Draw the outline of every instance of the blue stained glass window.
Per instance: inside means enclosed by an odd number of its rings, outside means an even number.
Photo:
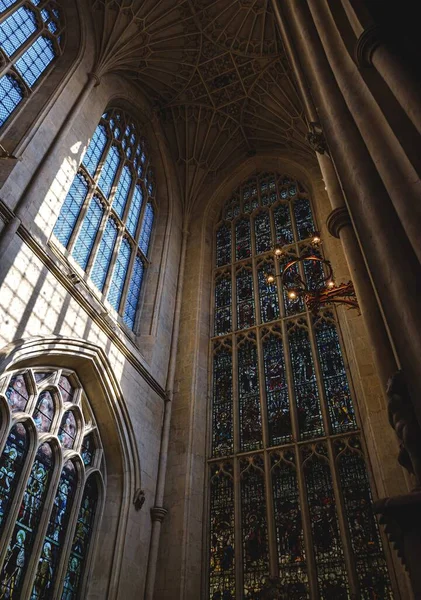
[[[9,57],[14,54],[37,29],[37,24],[35,15],[33,11],[24,6],[18,9],[4,21],[0,25],[0,47]]]
[[[254,220],[255,239],[256,247],[256,253],[258,254],[269,251],[271,248],[272,238],[270,220],[269,212],[261,212],[257,214]]]
[[[231,342],[227,341],[225,345],[215,344],[214,366],[213,379],[212,426],[212,452],[213,456],[222,456],[231,454],[233,450],[233,408],[232,404],[233,396],[233,392],[232,351]]]
[[[48,391],[42,391],[39,395],[33,417],[36,427],[39,432],[46,432],[50,431],[55,411],[55,405],[54,400],[52,394]]]
[[[96,129],[93,135],[89,145],[83,158],[82,163],[92,178],[95,173],[107,143],[107,136],[105,128],[103,125],[99,125]]]
[[[12,412],[21,412],[25,411],[30,395],[28,387],[24,375],[19,374],[12,377],[5,393],[9,406]]]
[[[263,323],[272,321],[279,318],[280,314],[278,297],[276,284],[267,284],[267,275],[275,275],[275,268],[272,260],[268,260],[258,266],[258,282],[260,306],[261,322]]]
[[[272,332],[265,337],[263,341],[263,346],[267,412],[270,442],[271,445],[278,445],[288,443],[292,438],[292,431],[288,388],[282,339],[280,334],[279,327],[277,327],[277,333]]]
[[[217,267],[225,265],[231,263],[231,226],[226,224],[222,224],[217,230],[216,239],[216,265]]]
[[[32,87],[55,57],[56,56],[52,41],[48,37],[40,36],[16,62],[15,67],[22,76],[29,87]]]
[[[0,78],[0,127],[2,127],[9,117],[24,98],[22,87],[15,77],[9,74],[7,74]]]
[[[238,261],[251,256],[251,247],[250,220],[247,218],[243,218],[236,222],[235,226],[236,246],[236,258]]]
[[[257,357],[257,348],[255,343],[250,339],[239,341],[238,350],[238,371],[240,426],[240,430],[241,450],[248,451],[261,447],[262,441],[261,416],[260,407],[259,380]]]
[[[96,481],[94,477],[90,477],[85,487],[77,523],[71,552],[64,582],[64,586],[61,600],[76,600],[78,596],[91,540],[97,506],[98,496],[98,491]]]
[[[53,506],[53,508],[48,525],[47,534],[42,547],[41,556],[39,560],[34,583],[31,595],[31,600],[53,600],[54,585],[58,566],[62,552],[67,527],[71,511],[77,483],[77,473],[74,465],[72,461],[67,461],[63,468]]]
[[[53,471],[53,453],[51,447],[48,443],[43,443],[37,453],[29,478],[24,494],[17,521],[9,544],[7,549],[2,571],[0,575],[3,597],[9,600],[19,600],[21,596],[21,591],[25,573],[30,559],[33,546],[40,521],[46,495],[48,490],[50,478]]]
[[[129,265],[131,254],[131,246],[128,240],[125,237],[122,241],[115,265],[111,284],[108,295],[108,300],[113,308],[118,311]]]
[[[25,428],[22,423],[18,423],[12,427],[7,439],[6,444],[0,458],[0,533],[2,532],[16,489],[21,474],[28,449],[28,436]]]
[[[91,201],[82,223],[72,254],[77,263],[78,263],[84,271],[87,265],[104,212],[102,204],[98,198],[94,197]]]
[[[126,226],[130,234],[135,237],[140,214],[143,202],[143,193],[142,189],[140,185],[136,185],[128,214]]]
[[[298,235],[300,240],[308,238],[311,236],[315,229],[311,208],[310,204],[308,199],[304,198],[299,198],[294,203],[294,211]]]
[[[6,9],[12,6],[16,3],[17,0],[0,0],[0,13],[4,12]]]
[[[67,247],[81,209],[88,192],[88,185],[85,179],[81,174],[77,174],[65,199],[57,221],[53,230],[55,236],[63,245]]]
[[[136,314],[139,302],[144,270],[143,261],[139,256],[136,256],[134,265],[130,281],[123,318],[126,324],[132,329],[134,328]]]
[[[237,299],[237,329],[242,329],[252,327],[255,322],[255,311],[253,285],[253,276],[251,268],[244,267],[237,272],[236,277]]]
[[[139,242],[139,247],[146,257],[147,257],[154,218],[154,210],[152,204],[148,203],[146,206],[144,217],[143,219]]]
[[[118,233],[116,224],[113,219],[109,218],[103,235],[101,239],[96,257],[90,276],[90,278],[97,288],[102,291],[104,286],[113,252]]]
[[[275,228],[276,242],[283,245],[286,244],[290,244],[294,241],[294,237],[292,229],[290,209],[288,204],[281,204],[275,208],[273,212],[274,216]]]
[[[121,160],[119,151],[115,146],[111,146],[109,150],[103,165],[98,183],[99,187],[107,199],[109,197],[114,180]]]
[[[130,170],[127,166],[124,166],[117,188],[114,198],[113,203],[113,208],[120,218],[122,218],[127,201],[129,196],[132,180],[132,176]]]
[[[232,301],[232,293],[231,272],[226,273],[217,274],[215,285],[215,326],[214,331],[215,335],[223,335],[230,332],[232,327],[231,305]]]
[[[84,438],[82,445],[82,449],[81,452],[83,461],[86,467],[92,466],[95,452],[95,444],[94,439],[92,434],[87,434]]]

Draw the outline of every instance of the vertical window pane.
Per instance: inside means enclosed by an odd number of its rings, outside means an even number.
[[[255,324],[255,311],[253,285],[253,275],[250,267],[244,267],[239,270],[236,276],[237,298],[237,329],[243,329],[251,327]]]
[[[91,540],[98,500],[98,491],[96,482],[94,477],[90,477],[85,487],[77,523],[71,552],[64,582],[64,586],[61,600],[75,600],[78,596],[83,578],[83,574]]]
[[[243,577],[244,583],[244,600],[254,600],[259,597],[259,593],[263,585],[264,578],[268,576],[269,564],[265,488],[264,465],[262,457],[254,456],[255,457],[240,460],[241,480],[241,517],[244,571]]]
[[[256,244],[256,255],[271,250],[272,240],[269,212],[260,212],[254,219],[255,242]]]
[[[36,17],[32,10],[24,6],[14,12],[4,21],[0,25],[0,47],[9,57],[16,52],[37,29]]]
[[[101,239],[96,257],[90,276],[90,278],[99,290],[102,291],[105,283],[117,236],[117,227],[113,219],[109,218],[103,235]]]
[[[298,237],[301,240],[309,238],[315,229],[312,213],[309,201],[304,198],[299,198],[294,203],[294,212],[296,225],[297,229]]]
[[[12,377],[9,384],[5,394],[9,405],[12,412],[21,412],[25,411],[30,395],[28,387],[25,378],[21,373]]]
[[[50,478],[53,471],[53,453],[49,444],[45,443],[38,450],[29,478],[24,494],[18,517],[6,554],[2,571],[0,575],[3,597],[9,600],[19,600],[21,596],[21,590],[26,569],[30,558],[41,517],[45,499],[48,490]]]
[[[231,313],[232,295],[232,291],[231,272],[216,275],[215,292],[215,327],[214,332],[216,336],[226,334],[230,332],[232,328],[232,317]]]
[[[288,443],[292,438],[292,434],[288,387],[287,383],[283,345],[279,326],[277,332],[268,334],[263,340],[263,347],[267,411],[270,445],[277,445]]]
[[[128,216],[126,226],[130,234],[135,237],[139,219],[142,206],[143,202],[143,192],[141,186],[136,185],[132,199]]]
[[[223,266],[231,262],[231,226],[226,224],[222,224],[217,230],[216,239],[216,266],[218,267]]]
[[[17,61],[15,66],[29,87],[32,87],[55,57],[56,56],[52,41],[48,38],[40,36]]]
[[[264,323],[272,321],[279,318],[280,314],[278,297],[276,284],[267,284],[267,275],[275,275],[275,268],[272,260],[267,260],[263,263],[259,264],[258,269],[258,282],[259,292],[260,308],[261,322]]]
[[[138,255],[136,258],[131,276],[123,318],[126,324],[132,329],[134,328],[136,314],[139,302],[144,270],[142,259]]]
[[[73,448],[77,433],[77,424],[76,419],[72,411],[67,411],[64,415],[59,429],[58,436],[63,448],[69,449]]]
[[[233,407],[232,354],[231,341],[229,340],[224,345],[216,344],[215,348],[213,370],[213,391],[212,414],[212,452],[213,456],[219,456],[228,455],[233,452]]]
[[[122,171],[113,202],[113,208],[120,218],[122,218],[127,201],[129,196],[132,180],[132,176],[129,168],[125,166]]]
[[[86,198],[88,191],[88,185],[85,179],[81,174],[77,174],[67,195],[62,206],[61,210],[53,231],[56,238],[66,247],[68,244],[82,206]]]
[[[108,300],[114,309],[118,311],[127,273],[131,255],[131,245],[125,237],[122,241],[115,265],[111,284],[108,295]]]
[[[20,422],[12,427],[0,458],[0,533],[2,533],[5,522],[14,497],[15,492],[21,475],[28,449],[28,436],[25,428]]]
[[[225,599],[234,600],[235,596],[234,545],[234,496],[233,471],[231,462],[220,465],[212,464],[211,469],[210,492],[210,513],[211,517],[210,538],[211,542],[210,553],[210,571],[209,594],[211,599]]]
[[[2,127],[13,112],[23,99],[23,91],[21,85],[14,76],[8,74],[0,78],[0,127]]]
[[[103,125],[99,125],[96,129],[93,135],[90,143],[83,158],[82,163],[92,178],[95,173],[107,143],[107,135],[105,129]]]
[[[72,461],[67,461],[63,468],[59,482],[57,492],[53,504],[53,509],[51,514],[45,539],[42,548],[41,556],[39,560],[34,583],[31,595],[31,600],[52,600],[57,567],[59,563],[65,539],[66,531],[71,511],[77,483],[77,475],[75,467]]]
[[[238,374],[239,396],[240,432],[241,449],[245,451],[253,450],[260,447],[262,443],[262,434],[260,405],[259,382],[256,344],[249,339],[243,339],[239,338],[238,347]]]
[[[139,247],[145,256],[147,256],[149,247],[150,240],[154,218],[154,210],[152,204],[148,203],[145,210],[140,236],[139,243]]]
[[[291,222],[291,218],[289,204],[281,204],[273,210],[274,217],[275,227],[276,242],[279,244],[284,245],[293,243],[294,239]]]
[[[111,146],[106,157],[104,164],[102,168],[100,177],[98,183],[98,185],[101,190],[106,198],[109,197],[114,180],[120,163],[120,155],[118,150],[115,146]]]
[[[14,4],[18,0],[0,0],[0,13],[4,12],[5,10]]]
[[[53,418],[54,418],[55,409],[54,400],[52,394],[48,391],[41,392],[37,401],[35,410],[33,416],[36,428],[40,432],[46,432],[50,431]]]
[[[240,260],[251,257],[251,243],[250,224],[250,220],[246,218],[238,220],[235,226],[236,246],[236,260]]]
[[[98,198],[94,197],[91,201],[81,226],[79,234],[72,252],[73,257],[83,270],[85,270],[93,247],[103,214],[103,207]]]

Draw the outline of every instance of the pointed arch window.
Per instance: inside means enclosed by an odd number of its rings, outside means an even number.
[[[93,135],[76,176],[64,201],[53,231],[54,236],[68,252],[113,309],[119,314],[126,325],[133,330],[135,326],[143,281],[147,266],[156,208],[153,170],[149,164],[147,144],[138,127],[128,115],[119,109],[110,109],[103,116]]]
[[[211,425],[212,429],[209,463],[209,504],[210,508],[208,600],[257,600],[269,576],[279,575],[283,591],[290,600],[372,598],[392,599],[393,595],[379,529],[371,508],[371,492],[359,428],[334,311],[327,308],[315,316],[309,313],[301,299],[290,300],[282,287],[267,285],[266,274],[280,274],[281,265],[273,259],[272,244],[279,243],[286,246],[288,259],[307,253],[311,234],[316,228],[310,200],[305,188],[293,178],[272,173],[261,173],[241,185],[226,202],[215,233],[214,271],[214,326],[211,346],[213,361]],[[300,274],[310,286],[315,273],[303,270]]]
[[[103,461],[99,434],[84,391],[73,372],[53,368],[47,369],[26,369],[0,378],[0,401],[9,410],[12,421],[4,440],[0,439],[0,572],[0,597],[9,600],[52,600],[58,598],[79,598],[86,579],[94,531],[97,526],[97,518],[102,486]],[[87,424],[84,415],[90,415]]]
[[[0,129],[4,125],[19,106],[31,94],[57,57],[62,54],[64,45],[64,24],[61,12],[57,3],[53,0],[1,0],[0,7]]]

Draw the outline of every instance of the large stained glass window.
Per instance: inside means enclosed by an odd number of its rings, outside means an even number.
[[[78,598],[85,583],[89,557],[88,549],[91,545],[99,496],[99,481],[96,474],[101,467],[102,455],[99,442],[100,438],[84,391],[74,373],[66,370],[50,368],[37,368],[11,373],[0,378],[0,402],[10,411],[11,423],[4,440],[0,440],[2,451],[0,457],[0,547],[5,550],[0,555],[0,600],[48,600]],[[84,414],[89,414],[89,423],[85,423]],[[59,456],[64,453],[64,462]],[[76,559],[79,565],[76,574]]]
[[[45,73],[56,58],[62,54],[64,43],[64,24],[58,4],[53,0],[33,0],[24,3],[1,0],[0,5],[0,60],[2,74],[0,78],[0,129],[15,111],[36,87],[41,77]]]
[[[149,163],[149,153],[145,139],[141,137],[139,128],[127,114],[118,109],[110,109],[103,116],[93,135],[76,176],[64,201],[53,231],[54,237],[86,274],[104,301],[120,315],[122,321],[131,329],[135,328],[142,286],[147,265],[156,210],[155,201],[155,186],[153,170]]]
[[[280,284],[267,285],[266,275],[280,275],[283,262],[274,260],[272,244],[279,243],[285,246],[284,262],[308,252],[311,235],[316,225],[308,193],[294,178],[264,172],[253,177],[233,192],[223,208],[215,233],[214,270],[214,322],[211,345],[213,362],[211,426],[212,430],[209,464],[209,600],[258,600],[269,576],[277,576],[285,597],[291,600],[348,600],[352,598],[392,600],[393,596],[381,536],[371,508],[371,491],[352,394],[334,309],[324,309],[318,315],[309,314],[302,299],[290,300]],[[299,273],[311,285],[318,274],[308,269]]]

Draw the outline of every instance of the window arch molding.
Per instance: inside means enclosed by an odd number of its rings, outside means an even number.
[[[103,350],[90,342],[69,338],[50,337],[42,339],[37,338],[18,342],[7,346],[0,353],[0,374],[5,375],[10,372],[27,368],[49,367],[70,369],[75,372],[87,395],[93,413],[101,417],[96,419],[100,426],[107,472],[107,479],[100,482],[106,496],[99,496],[100,508],[96,517],[96,523],[102,513],[100,529],[96,528],[97,543],[91,544],[88,557],[89,581],[95,580],[96,567],[95,553],[103,535],[107,535],[107,547],[111,548],[107,556],[101,555],[102,569],[105,560],[110,577],[107,585],[115,592],[106,597],[109,599],[118,597],[118,582],[123,556],[119,550],[124,542],[129,514],[136,490],[140,489],[140,466],[136,443],[120,386],[114,375],[112,368]],[[104,527],[109,511],[111,519],[117,524],[109,528]],[[116,520],[113,512],[115,503],[120,506],[120,513]],[[108,488],[107,481],[111,478],[114,483]],[[81,592],[81,597],[85,597],[84,587]]]

